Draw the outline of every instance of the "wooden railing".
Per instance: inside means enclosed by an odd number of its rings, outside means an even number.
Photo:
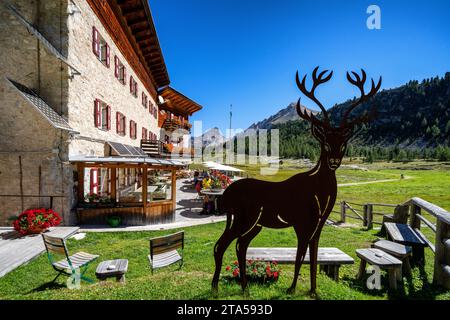
[[[147,140],[141,139],[141,148],[145,153],[151,157],[171,157],[172,154],[177,155],[188,155],[193,156],[193,148],[177,147],[172,144],[168,144],[162,141],[158,140]]]
[[[444,287],[450,290],[450,213],[436,205],[419,198],[414,197],[403,204],[410,207],[410,225],[427,243],[434,253],[435,257],[434,266],[433,283]],[[434,245],[420,232],[421,222],[424,222],[435,234],[435,240]],[[424,217],[422,210],[424,211],[436,219],[436,224],[434,224]]]
[[[373,224],[382,224],[384,220],[378,221],[374,221],[374,216],[378,216],[393,218],[390,213],[375,211],[374,208],[385,207],[390,208],[394,208],[394,212],[404,219],[401,223],[407,223],[408,217],[410,227],[416,232],[418,236],[424,240],[435,256],[433,282],[450,290],[450,213],[442,208],[435,205],[420,198],[415,197],[402,204],[397,205],[393,204],[371,203],[361,204],[344,201],[340,202],[340,222],[345,223],[347,218],[360,220],[368,230],[373,228]],[[435,235],[435,239],[434,243],[427,238],[420,230],[422,221]],[[422,210],[436,219],[436,223],[432,222],[425,217]]]
[[[165,155],[166,154],[165,143],[159,140],[148,140],[142,139],[141,142],[141,149],[148,155],[152,157],[160,157]]]

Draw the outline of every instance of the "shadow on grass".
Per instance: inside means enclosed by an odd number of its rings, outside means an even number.
[[[43,284],[27,292],[27,294],[45,291],[48,290],[55,290],[59,289],[66,288],[68,287],[64,284],[63,284],[56,282],[51,281]]]
[[[446,292],[447,292],[444,288],[434,285],[428,280],[427,274],[423,265],[418,265],[413,269],[418,269],[419,277],[409,276],[403,276],[402,281],[397,283],[397,289],[390,289],[387,273],[383,274],[381,278],[381,290],[373,289],[369,289],[366,284],[367,276],[360,280],[356,278],[350,278],[347,276],[342,279],[347,282],[353,289],[365,294],[371,295],[375,297],[381,297],[386,294],[389,300],[436,300],[437,296]]]

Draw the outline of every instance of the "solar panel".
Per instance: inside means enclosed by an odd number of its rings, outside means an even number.
[[[108,143],[111,147],[117,154],[119,156],[128,156],[132,155],[130,152],[123,144],[114,142],[108,142]]]
[[[145,152],[141,149],[138,147],[133,146],[119,143],[115,142],[108,142],[112,149],[116,152],[118,156],[132,156],[145,157],[147,156]]]
[[[136,155],[141,156],[147,156],[147,154],[139,147],[134,147],[136,154]]]
[[[60,129],[65,130],[72,132],[76,132],[70,126],[67,121],[63,118],[57,113],[40,97],[34,91],[23,85],[8,78],[7,79],[13,86],[25,99],[29,101],[31,105],[35,107],[53,126]]]

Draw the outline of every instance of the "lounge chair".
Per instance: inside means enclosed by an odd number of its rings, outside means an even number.
[[[168,266],[177,262],[179,262],[181,268],[183,264],[184,235],[184,231],[182,231],[177,233],[165,236],[150,239],[150,254],[148,257],[150,264],[152,275],[154,269]],[[177,249],[181,248],[181,256],[177,250]]]
[[[85,273],[89,264],[97,259],[100,256],[82,252],[78,252],[74,254],[69,256],[69,255],[65,241],[63,238],[54,237],[42,234],[43,239],[46,249],[48,258],[52,266],[59,274],[53,279],[52,283],[62,274],[73,278],[79,269],[80,273],[80,279],[90,283],[94,281],[84,276],[84,272]],[[55,262],[54,255],[66,256],[61,260]]]

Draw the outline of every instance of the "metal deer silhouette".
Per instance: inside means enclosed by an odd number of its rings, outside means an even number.
[[[297,174],[283,182],[269,182],[253,179],[245,179],[239,180],[230,185],[223,194],[222,207],[227,216],[226,228],[214,247],[215,271],[212,282],[213,292],[217,293],[219,279],[224,252],[233,240],[237,239],[236,246],[242,288],[244,291],[247,285],[246,270],[246,253],[251,240],[261,231],[262,227],[277,228],[293,227],[298,240],[296,257],[294,279],[287,293],[295,292],[298,275],[309,244],[310,260],[310,278],[311,292],[315,293],[316,285],[317,260],[318,244],[321,231],[335,203],[337,191],[337,185],[335,172],[338,168],[345,153],[348,140],[352,136],[355,125],[368,122],[374,115],[373,110],[351,120],[349,116],[354,109],[376,94],[381,84],[381,76],[376,86],[372,78],[370,92],[366,94],[364,87],[366,80],[366,73],[361,69],[361,75],[353,71],[353,79],[347,71],[347,78],[349,82],[360,90],[361,96],[353,102],[343,115],[338,127],[333,127],[330,122],[328,114],[321,102],[315,97],[315,91],[318,86],[330,80],[332,76],[332,71],[327,75],[328,69],[317,75],[318,67],[312,73],[313,87],[308,91],[305,84],[306,76],[300,81],[297,71],[296,78],[297,85],[301,92],[319,106],[322,112],[323,120],[315,116],[312,112],[301,106],[299,98],[296,108],[298,115],[303,119],[311,123],[311,133],[320,142],[321,150],[320,157],[317,164],[312,170]]]

